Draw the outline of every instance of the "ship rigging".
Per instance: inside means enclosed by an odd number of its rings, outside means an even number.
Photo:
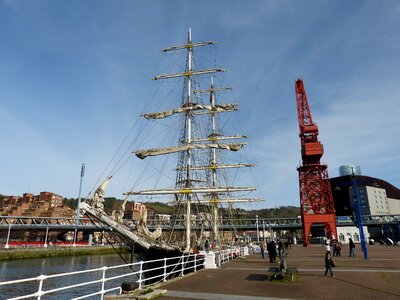
[[[220,247],[226,244],[219,228],[220,220],[219,208],[224,204],[228,204],[228,210],[232,208],[233,203],[253,202],[262,200],[247,197],[242,195],[255,191],[257,187],[239,186],[228,184],[226,172],[232,169],[251,168],[254,164],[245,162],[235,163],[225,163],[223,158],[226,151],[235,152],[239,151],[247,144],[245,135],[225,135],[218,121],[218,115],[235,112],[239,109],[237,103],[217,103],[216,92],[224,92],[231,88],[215,86],[214,75],[228,71],[222,68],[197,68],[195,57],[195,49],[215,45],[213,41],[199,42],[193,42],[191,32],[189,28],[186,44],[165,48],[162,52],[186,51],[186,61],[184,71],[160,75],[152,79],[156,81],[183,79],[183,93],[179,107],[156,112],[147,112],[142,115],[145,119],[157,121],[175,116],[179,116],[180,131],[177,145],[137,150],[132,152],[140,159],[157,156],[177,155],[176,174],[174,188],[160,189],[132,190],[124,193],[126,197],[132,196],[136,197],[149,196],[172,195],[175,208],[174,219],[180,218],[183,212],[186,226],[182,244],[174,244],[172,227],[168,238],[162,241],[158,240],[154,245],[160,248],[173,246],[187,252],[192,251],[204,237],[204,229],[199,233],[193,232],[192,227],[193,218],[202,211],[202,219],[207,214],[211,216],[210,233],[207,238],[212,240],[213,245]],[[90,201],[80,207],[90,214],[101,214],[105,183],[96,191]],[[134,243],[138,243],[142,235],[147,235],[145,244],[141,246],[145,248],[153,247],[148,238],[154,238],[149,231],[144,229],[135,237]],[[208,88],[201,89],[200,84],[204,77],[210,78]],[[202,99],[204,94],[210,95],[208,103]],[[197,214],[193,213],[194,208],[198,209]],[[94,212],[91,207],[96,209]]]

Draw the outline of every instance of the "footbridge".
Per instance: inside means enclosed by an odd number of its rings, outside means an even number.
[[[75,217],[49,217],[27,216],[0,216],[0,230],[8,230],[11,226],[13,230],[53,230],[66,231],[78,229],[80,231],[109,231],[110,227],[96,220],[92,220],[88,218],[79,218],[77,225]],[[258,229],[287,230],[295,230],[303,228],[301,218],[252,218],[250,219],[223,219],[221,223],[220,228],[224,230],[254,230]],[[364,226],[396,225],[400,224],[400,215],[370,215],[362,217]],[[176,220],[172,221],[151,219],[147,221],[147,227],[151,230],[158,228],[165,230],[169,229],[174,225],[175,230],[185,230],[184,220]],[[338,227],[349,226],[356,226],[351,217],[338,216],[336,219]],[[211,226],[210,222],[202,220],[198,221],[192,221],[192,228],[197,229],[206,228]]]

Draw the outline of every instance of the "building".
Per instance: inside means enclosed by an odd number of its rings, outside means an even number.
[[[340,177],[330,178],[330,181],[336,213],[337,217],[345,216],[355,217],[357,201],[355,190],[355,183],[357,187],[358,197],[360,202],[361,214],[364,216],[400,215],[400,190],[391,184],[381,179],[362,175],[360,167],[348,165],[339,167]],[[360,242],[359,229],[354,227],[338,227],[338,237],[340,241],[347,242],[349,237],[352,237],[355,242]],[[364,234],[367,239],[370,236],[375,239],[383,239],[382,233],[386,228],[372,227],[366,228],[364,225]],[[399,230],[393,227],[392,232]]]
[[[353,183],[354,178],[357,185],[358,195],[360,202],[361,211],[362,215],[395,215],[400,214],[400,189],[385,181],[374,177],[359,175],[346,175],[344,176],[336,177],[330,179],[331,187],[333,195],[335,208],[337,216],[352,216],[355,210],[356,198]]]
[[[23,196],[3,196],[2,203],[0,207],[0,216],[28,216],[51,217],[71,217],[75,215],[75,211],[70,208],[62,204],[63,197],[54,193],[43,191],[39,195],[35,195],[28,193],[23,194]]]

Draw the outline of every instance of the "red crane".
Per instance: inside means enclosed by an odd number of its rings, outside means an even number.
[[[301,214],[305,241],[304,246],[309,246],[309,237],[311,225],[315,223],[324,225],[326,229],[328,237],[331,238],[337,237],[336,222],[336,218],[332,193],[326,164],[321,164],[320,160],[324,153],[323,146],[318,139],[318,128],[317,124],[313,122],[302,78],[298,79],[295,84],[299,128],[300,130],[299,134],[301,142],[302,165],[297,169],[299,173],[300,200],[301,204]]]

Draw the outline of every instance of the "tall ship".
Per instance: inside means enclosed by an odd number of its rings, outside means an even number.
[[[241,182],[238,178],[239,170],[248,170],[256,165],[245,161],[243,154],[237,160],[238,154],[247,143],[248,136],[236,134],[226,134],[224,129],[232,113],[238,111],[238,104],[220,102],[216,99],[222,98],[230,88],[220,85],[219,75],[228,70],[215,67],[215,60],[211,60],[212,67],[206,66],[198,61],[195,54],[204,55],[203,49],[217,45],[214,41],[193,42],[190,28],[185,43],[161,50],[164,54],[177,53],[184,57],[184,63],[180,64],[175,55],[172,61],[181,67],[177,71],[156,76],[153,80],[160,83],[175,100],[175,104],[160,100],[156,106],[163,102],[167,108],[154,112],[147,112],[142,115],[146,122],[157,123],[171,132],[176,132],[175,142],[170,145],[157,146],[132,151],[130,154],[141,160],[165,159],[170,162],[173,157],[176,162],[174,169],[157,169],[160,175],[155,181],[164,183],[161,175],[172,172],[176,175],[166,175],[165,178],[175,178],[168,188],[134,189],[124,192],[125,198],[120,208],[108,216],[104,210],[104,201],[106,186],[115,179],[109,175],[87,200],[80,204],[80,209],[90,216],[106,224],[142,250],[190,252],[207,248],[223,249],[234,244],[237,240],[235,205],[239,203],[262,201],[248,196],[257,188],[236,182]],[[147,219],[144,207],[148,201],[165,201],[174,208],[174,213],[169,221],[170,229],[162,231],[159,227],[151,232],[147,227]],[[137,203],[142,214],[135,222],[128,224],[123,220],[124,210],[128,201]],[[172,84],[174,88],[165,88],[165,82]],[[162,145],[161,141],[150,139],[156,145]],[[139,139],[137,145],[144,144]],[[165,139],[159,134],[160,140]]]

